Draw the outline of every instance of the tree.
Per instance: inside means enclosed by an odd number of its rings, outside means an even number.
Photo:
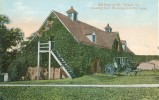
[[[22,31],[18,28],[13,28],[9,29],[6,27],[7,26],[5,25],[10,23],[10,21],[8,17],[4,15],[0,15],[0,56],[1,54],[0,59],[0,71],[5,72],[7,72],[7,69],[9,65],[14,59],[16,57],[17,51],[20,46],[21,42],[23,42],[23,36],[24,36]]]

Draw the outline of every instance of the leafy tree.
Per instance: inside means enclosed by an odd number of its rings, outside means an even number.
[[[0,71],[5,72],[7,72],[7,69],[9,65],[16,56],[18,48],[19,48],[21,43],[23,40],[23,32],[18,28],[13,28],[9,29],[6,27],[7,26],[5,25],[10,23],[10,21],[8,17],[4,15],[0,15],[0,56],[1,54],[0,59]]]

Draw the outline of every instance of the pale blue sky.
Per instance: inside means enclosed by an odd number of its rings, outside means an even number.
[[[25,32],[25,36],[29,36],[29,34],[30,34],[38,30],[38,29],[43,22],[50,13],[53,10],[57,11],[61,13],[66,14],[65,12],[72,6],[77,10],[79,14],[78,16],[79,20],[88,23],[101,29],[102,29],[109,23],[110,25],[113,29],[113,31],[118,31],[120,34],[121,39],[123,39],[127,40],[128,45],[132,51],[133,51],[137,54],[159,54],[158,49],[157,51],[158,35],[158,0],[0,0],[0,14],[4,14],[8,16],[11,20],[11,23],[9,27],[19,27]],[[147,10],[140,10],[142,9],[134,10],[136,9],[131,10],[129,9],[123,10],[103,9],[105,10],[93,9],[91,8],[94,7],[98,5],[98,3],[111,4],[111,5],[115,4],[119,4],[121,5],[126,4],[130,4],[139,5],[140,8],[144,8]]]

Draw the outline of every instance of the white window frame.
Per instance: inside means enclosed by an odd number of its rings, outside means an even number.
[[[85,36],[92,42],[96,43],[96,33],[94,32],[91,34]],[[94,37],[95,35],[95,39],[94,41]]]

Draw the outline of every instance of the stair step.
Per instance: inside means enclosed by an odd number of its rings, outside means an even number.
[[[68,72],[73,72],[70,70],[68,70]]]
[[[63,59],[59,59],[59,60],[61,63],[66,65],[66,63]]]
[[[68,68],[68,65],[66,63],[62,63],[65,68]]]
[[[69,66],[67,64],[63,62],[62,64],[66,66]]]
[[[61,58],[59,58],[59,60],[64,62],[65,61]]]
[[[66,68],[64,68],[68,71],[70,69]]]
[[[58,59],[60,61],[64,68],[65,68],[72,78],[76,77],[75,76],[75,74],[74,74],[72,69],[68,67],[67,63],[65,61],[61,56],[56,50],[52,49],[53,52]]]
[[[58,55],[56,56],[60,59],[62,59],[62,57]]]

